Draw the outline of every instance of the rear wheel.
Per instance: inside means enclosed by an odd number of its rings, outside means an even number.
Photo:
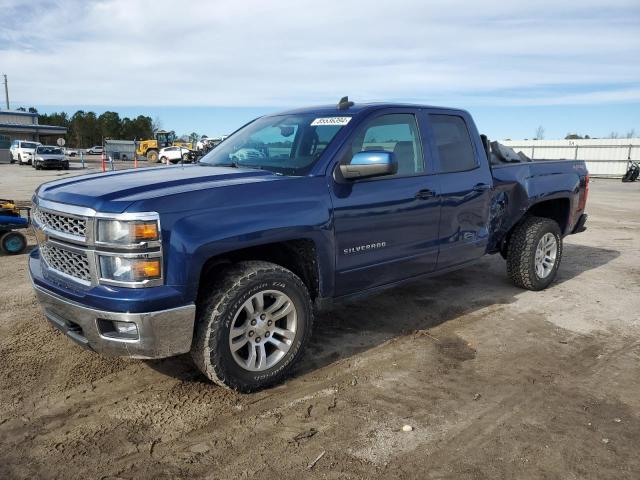
[[[160,163],[167,164],[169,163],[167,157],[164,157],[164,156],[160,158]]]
[[[184,153],[183,155],[182,153],[182,161],[184,162],[188,162],[189,160],[189,155],[188,153]]]
[[[21,232],[10,231],[6,232],[0,236],[0,250],[6,254],[13,255],[21,253],[25,250],[27,246],[27,242],[26,238]]]
[[[275,264],[259,261],[239,262],[227,270],[209,286],[202,286],[209,292],[199,304],[196,330],[191,353],[195,363],[208,378],[217,384],[244,392],[248,392],[267,387],[279,382],[288,376],[301,356],[311,334],[313,315],[311,300],[305,285],[294,273]]]
[[[509,243],[507,257],[507,271],[510,278],[515,285],[530,290],[541,290],[545,288],[554,280],[561,261],[563,247],[560,227],[554,220],[538,217],[529,217],[514,230]]]

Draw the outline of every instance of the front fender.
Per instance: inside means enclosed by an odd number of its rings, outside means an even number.
[[[182,285],[186,289],[185,296],[195,301],[203,267],[209,259],[235,251],[257,246],[293,240],[305,239],[313,241],[316,247],[320,285],[320,296],[333,289],[334,251],[330,202],[326,184],[322,177],[299,177],[278,185],[240,185],[233,189],[227,189],[225,199],[207,208],[200,208],[162,215],[165,255],[166,283],[172,285]]]

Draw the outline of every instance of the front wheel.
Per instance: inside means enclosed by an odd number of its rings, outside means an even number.
[[[197,324],[191,353],[196,365],[208,378],[217,384],[244,392],[250,392],[276,384],[288,376],[301,356],[310,337],[313,319],[312,303],[306,286],[294,273],[275,264],[259,261],[248,261],[239,263],[227,269],[211,285],[201,287],[207,290],[198,306]]]
[[[189,162],[189,155],[188,153],[184,153],[183,155],[182,153],[182,161],[185,162]]]
[[[542,290],[551,284],[555,277],[561,261],[563,246],[561,232],[558,223],[551,219],[539,217],[529,217],[515,229],[509,242],[507,256],[507,274],[515,285],[525,289],[534,290]]]

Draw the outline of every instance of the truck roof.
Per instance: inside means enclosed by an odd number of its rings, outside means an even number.
[[[447,107],[426,105],[407,103],[377,102],[372,103],[355,103],[348,108],[343,109],[339,109],[337,104],[329,105],[322,105],[306,107],[288,110],[276,113],[273,115],[300,114],[310,114],[327,115],[344,114],[344,115],[360,113],[366,111],[370,111],[387,108],[424,108],[444,110],[454,112],[467,113],[465,110]]]

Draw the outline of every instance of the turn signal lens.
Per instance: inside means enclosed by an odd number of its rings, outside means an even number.
[[[133,224],[133,235],[134,239],[139,240],[157,240],[159,236],[158,233],[157,222],[145,222],[143,223],[137,223]]]
[[[136,278],[142,279],[159,278],[160,276],[160,260],[145,260],[143,261],[139,261],[133,264],[134,276]]]

